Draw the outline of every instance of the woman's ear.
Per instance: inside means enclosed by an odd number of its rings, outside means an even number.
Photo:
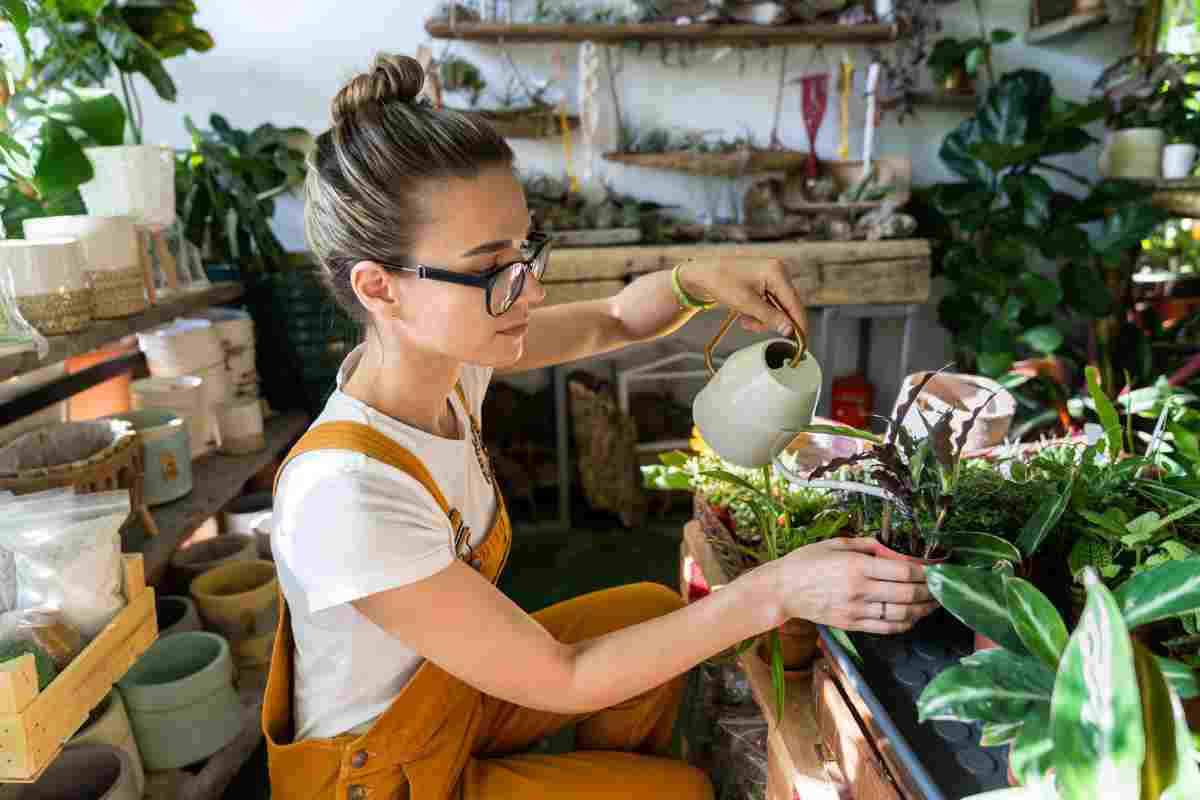
[[[370,314],[385,317],[396,317],[399,313],[398,299],[393,291],[392,274],[377,263],[370,261],[359,261],[351,270],[350,283],[359,301]]]

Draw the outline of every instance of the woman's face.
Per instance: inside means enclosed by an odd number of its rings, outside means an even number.
[[[524,289],[510,310],[496,318],[486,310],[484,289],[422,278],[413,273],[386,273],[395,303],[395,313],[375,323],[387,325],[410,344],[424,351],[484,366],[506,366],[518,360],[523,353],[530,308],[545,299],[540,283],[527,273]],[[451,179],[429,186],[424,202],[428,221],[419,228],[411,257],[416,264],[469,274],[479,274],[523,258],[521,246],[529,233],[530,217],[521,185],[510,167],[499,167],[483,171],[474,179]]]

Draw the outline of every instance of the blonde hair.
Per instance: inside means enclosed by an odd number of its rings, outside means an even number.
[[[486,168],[512,165],[515,157],[507,142],[486,123],[453,110],[433,108],[424,97],[419,99],[425,76],[420,64],[411,57],[379,54],[368,71],[352,78],[332,100],[332,127],[318,136],[309,157],[306,182],[305,227],[307,241],[333,298],[354,318],[364,322],[367,316],[349,281],[353,266],[364,259],[409,264],[416,228],[426,220],[420,197],[422,187],[445,178],[473,178]]]

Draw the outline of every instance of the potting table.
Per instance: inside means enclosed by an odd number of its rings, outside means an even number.
[[[862,634],[848,636],[858,655],[845,650],[828,629],[821,628],[821,653],[813,668],[820,698],[814,697],[813,675],[789,682],[783,719],[777,722],[770,669],[750,650],[739,658],[772,731],[767,743],[776,787],[769,786],[770,800],[866,796],[899,800],[952,800],[1006,786],[1007,748],[979,747],[980,726],[946,721],[918,724],[915,699],[937,674],[971,652],[972,633],[945,612],[937,612],[904,636],[886,637]],[[681,563],[681,579],[684,596],[706,590],[716,590],[729,582],[729,571],[721,562],[701,526],[693,521],[685,527]]]

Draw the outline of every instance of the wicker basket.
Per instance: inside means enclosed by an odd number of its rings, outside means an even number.
[[[703,153],[688,151],[673,151],[657,153],[632,153],[616,152],[604,154],[604,158],[609,161],[649,168],[682,172],[699,175],[731,177],[769,172],[789,172],[801,169],[809,155],[800,151],[782,150],[743,149],[724,153]]]
[[[138,435],[131,425],[123,421],[110,420],[51,424],[24,435],[0,449],[0,488],[21,495],[70,486],[80,495],[122,489],[129,490],[131,506],[138,513],[149,535],[158,535],[157,527],[147,507],[144,494],[144,468]]]
[[[530,107],[521,109],[499,110],[477,110],[464,112],[468,115],[484,121],[503,137],[518,139],[539,139],[552,137],[561,134],[561,124],[560,117],[553,108],[544,108]],[[579,116],[567,115],[567,122],[570,129],[579,128],[580,121]]]

